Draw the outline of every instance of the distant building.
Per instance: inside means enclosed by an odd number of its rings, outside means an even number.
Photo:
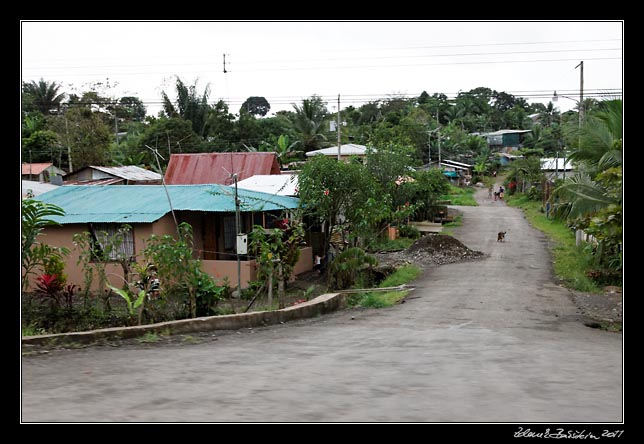
[[[523,156],[500,152],[501,153],[496,153],[498,157],[500,165],[505,166],[517,159],[523,157]]]
[[[456,182],[459,185],[469,185],[471,181],[472,177],[472,167],[471,165],[460,162],[448,160],[441,160],[441,168],[444,176],[450,179],[450,181]]]
[[[50,182],[51,178],[58,175],[62,176],[66,174],[64,170],[56,167],[51,163],[22,163],[22,179],[46,183]]]
[[[553,181],[556,179],[562,179],[567,174],[569,178],[573,168],[571,163],[568,159],[560,158],[540,158],[541,164],[541,169],[545,175],[548,180]]]
[[[341,160],[347,160],[351,157],[355,156],[360,157],[365,157],[367,153],[368,147],[363,145],[353,144],[345,144],[340,146],[340,154]],[[311,151],[306,153],[306,157],[312,157],[318,155],[323,155],[331,157],[337,158],[338,154],[338,145],[332,147]]]
[[[493,151],[509,153],[522,147],[522,135],[531,132],[531,130],[520,130],[502,129],[494,132],[476,133],[471,133],[474,135],[478,135],[486,138],[489,148]]]
[[[128,165],[130,166],[116,166],[112,167],[96,166],[87,166],[68,174],[63,177],[65,185],[153,185],[161,184],[162,180],[162,176],[158,173],[136,166]]]

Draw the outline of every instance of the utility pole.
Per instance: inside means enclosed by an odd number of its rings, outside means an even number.
[[[341,159],[341,140],[340,119],[340,94],[338,94],[337,115],[337,133],[338,153],[337,160],[340,161]]]
[[[581,62],[574,68],[580,67],[580,90],[579,113],[579,125],[580,131],[582,126],[584,118],[583,91],[584,80],[583,69],[583,61],[579,61]]]
[[[428,171],[431,166],[431,137],[432,131],[429,131],[428,129]]]
[[[238,237],[240,233],[240,208],[238,194],[238,184],[237,186],[238,177],[236,173],[233,173],[233,177],[235,189],[235,209],[236,231],[236,246],[238,241]],[[240,255],[238,251],[238,247],[236,247],[237,267],[237,289],[239,297],[241,297],[241,268]]]
[[[558,179],[559,177],[558,163],[559,157],[559,151],[556,151],[555,166],[555,179]]]
[[[440,131],[440,127],[438,127],[437,135],[438,139],[438,165],[440,170],[442,170],[441,157],[441,147],[440,143],[441,139]]]
[[[68,124],[68,120],[66,116],[65,117],[65,126],[67,142],[68,160],[68,168],[70,173],[73,171],[72,160],[70,143],[69,139]]]
[[[438,147],[438,162],[439,170],[443,171],[442,170],[441,157],[440,136],[440,129],[439,114],[439,110],[437,105],[436,113],[437,127]]]
[[[116,144],[117,146],[119,145],[118,128],[118,124],[117,120],[116,109],[114,113],[115,131]]]

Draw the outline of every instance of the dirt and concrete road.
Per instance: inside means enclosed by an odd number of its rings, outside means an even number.
[[[244,422],[269,421],[287,422],[386,421],[445,422],[622,422],[622,334],[584,327],[567,291],[553,282],[545,237],[530,227],[520,211],[489,200],[483,192],[480,207],[462,207],[465,222],[453,234],[466,245],[489,254],[485,259],[448,265],[428,270],[404,304],[381,310],[355,309],[289,324],[218,335],[218,340],[194,344],[138,344],[59,351],[22,358],[22,421]],[[496,242],[496,233],[507,230],[506,243]]]

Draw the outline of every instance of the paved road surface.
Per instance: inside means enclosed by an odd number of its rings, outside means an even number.
[[[22,421],[168,421],[245,422],[249,421],[310,422],[327,421],[500,422],[622,422],[622,335],[584,327],[566,291],[553,283],[545,237],[530,227],[520,211],[487,199],[487,191],[478,194],[481,207],[462,207],[464,222],[454,235],[471,248],[489,253],[486,259],[429,269],[405,304],[383,310],[349,310],[322,317],[277,326],[219,335],[218,341],[179,345],[131,345],[117,348],[95,347],[22,357]],[[496,232],[507,231],[507,242],[496,243]]]

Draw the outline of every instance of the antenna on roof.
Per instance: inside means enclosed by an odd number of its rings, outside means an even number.
[[[163,170],[162,170],[160,165],[159,158],[165,160],[160,154],[156,148],[151,148],[146,144],[145,146],[152,151],[157,163],[158,168],[161,173],[162,184],[164,188],[169,204],[171,212],[177,231],[179,232],[178,224],[169,193],[165,182]]]

